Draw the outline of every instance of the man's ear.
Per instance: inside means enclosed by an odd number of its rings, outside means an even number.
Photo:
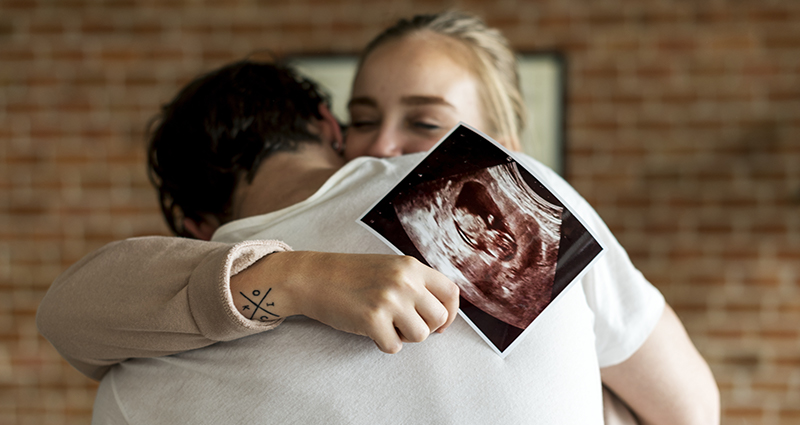
[[[344,147],[341,126],[328,107],[328,106],[323,103],[319,103],[319,112],[323,119],[318,122],[320,126],[321,137],[323,141],[330,143],[333,148],[337,153],[341,153]]]
[[[199,222],[188,218],[184,218],[183,223],[184,229],[196,238],[201,240],[210,241],[213,234],[220,225],[216,218],[212,217],[209,217]]]

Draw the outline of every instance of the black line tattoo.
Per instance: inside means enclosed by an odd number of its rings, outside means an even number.
[[[255,306],[252,314],[250,317],[251,321],[260,310],[276,318],[280,317],[280,316],[269,311],[262,306],[262,304],[272,290],[269,288],[260,301],[256,302],[251,299],[241,291],[240,294],[251,303]],[[267,321],[271,319],[268,315],[263,315],[259,317],[259,321]],[[257,297],[262,293],[258,290],[254,290],[252,293],[252,296]],[[245,305],[241,310],[249,310],[251,305]],[[274,302],[263,304],[267,307],[274,306]]]

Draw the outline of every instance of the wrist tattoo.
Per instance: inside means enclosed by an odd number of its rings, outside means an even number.
[[[240,291],[240,294],[252,304],[243,305],[242,310],[243,315],[252,309],[252,313],[249,318],[252,320],[258,316],[258,320],[264,322],[275,318],[279,318],[280,316],[271,312],[264,307],[273,307],[275,302],[269,303],[264,303],[271,290],[270,287],[262,297],[261,296],[261,290],[252,290],[252,298],[244,293]]]

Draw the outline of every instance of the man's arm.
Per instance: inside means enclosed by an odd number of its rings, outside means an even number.
[[[642,424],[668,424],[672,425],[691,424],[720,424],[720,403],[719,392],[709,367],[692,343],[678,318],[667,304],[658,323],[643,345],[628,359],[617,365],[601,368],[602,381],[631,407]]]

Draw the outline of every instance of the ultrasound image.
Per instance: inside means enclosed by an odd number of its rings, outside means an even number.
[[[427,262],[459,285],[463,297],[477,307],[499,320],[524,330],[551,301],[561,234],[562,207],[548,202],[531,189],[521,177],[516,163],[512,162],[425,182],[402,191],[393,200],[394,209],[406,234]]]

